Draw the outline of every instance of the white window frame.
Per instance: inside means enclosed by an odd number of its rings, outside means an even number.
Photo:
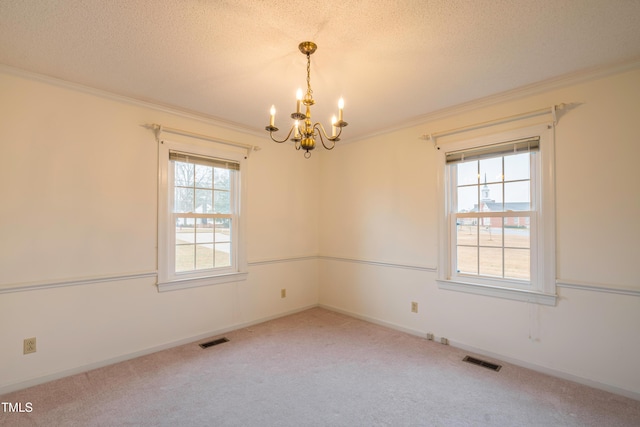
[[[242,153],[226,150],[207,144],[191,144],[164,140],[159,142],[158,151],[158,274],[157,284],[159,292],[247,280],[248,266],[246,258],[245,225],[245,216],[243,209],[246,205],[246,155]],[[168,155],[172,151],[226,160],[240,164],[239,170],[235,171],[231,189],[234,193],[232,229],[231,233],[232,237],[232,265],[228,267],[182,273],[175,272],[175,215],[173,211],[173,201],[174,195],[173,178],[174,172]]]
[[[442,289],[548,305],[556,305],[555,229],[555,145],[553,124],[544,124],[514,130],[496,133],[492,135],[460,141],[442,144],[438,150],[439,204],[439,236],[438,287]],[[456,227],[452,212],[453,205],[451,196],[455,184],[450,177],[449,167],[446,163],[446,154],[454,152],[535,137],[540,139],[539,151],[535,153],[536,158],[531,171],[532,181],[534,185],[532,199],[536,201],[536,206],[532,206],[531,217],[531,280],[525,284],[521,281],[457,275],[454,270],[455,262],[455,244],[452,227]]]

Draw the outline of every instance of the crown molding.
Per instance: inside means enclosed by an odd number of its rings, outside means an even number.
[[[640,56],[630,59],[582,70],[534,83],[510,90],[420,115],[386,128],[377,130],[345,141],[344,144],[363,140],[416,126],[421,126],[428,122],[442,119],[505,102],[512,101],[577,84],[640,68]],[[264,132],[259,129],[246,126],[241,124],[189,110],[138,99],[83,85],[5,65],[0,63],[0,72],[65,88],[120,102],[174,115],[230,130],[260,137],[264,137]]]
[[[357,138],[350,138],[349,143],[413,127],[422,126],[429,122],[439,120],[506,102],[513,101],[589,81],[595,80],[613,75],[640,68],[640,56],[632,59],[582,70],[523,86],[496,94],[455,105],[417,116],[390,127],[379,130]]]
[[[262,137],[264,132],[259,131],[234,122],[203,114],[198,112],[167,105],[156,102],[147,101],[123,95],[116,94],[112,92],[49,76],[36,73],[2,64],[0,64],[0,73],[2,73],[67,89],[122,103],[145,108],[160,112],[169,114],[234,131]]]

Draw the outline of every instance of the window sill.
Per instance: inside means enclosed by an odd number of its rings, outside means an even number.
[[[178,290],[220,284],[247,280],[248,272],[235,272],[237,273],[232,273],[213,276],[202,277],[159,282],[157,284],[158,292],[162,292]]]
[[[525,290],[495,286],[454,281],[450,280],[437,280],[439,289],[451,290],[479,295],[495,297],[550,306],[556,306],[557,295]]]

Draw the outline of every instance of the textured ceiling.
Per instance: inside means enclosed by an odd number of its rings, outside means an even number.
[[[234,0],[228,1],[184,0],[0,0],[0,64],[163,105],[197,113],[259,131],[268,123],[268,110],[272,103],[278,108],[277,125],[284,128],[295,105],[295,90],[306,85],[306,58],[296,48],[301,41],[312,40],[319,46],[312,58],[311,83],[316,101],[312,117],[328,126],[340,95],[345,99],[346,136],[363,136],[402,124],[441,109],[574,72],[640,58],[640,0],[330,0],[282,1]]]

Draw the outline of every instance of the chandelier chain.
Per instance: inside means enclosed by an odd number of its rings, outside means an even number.
[[[307,94],[309,98],[312,98],[312,91],[310,83],[310,55],[311,54],[307,53]]]

